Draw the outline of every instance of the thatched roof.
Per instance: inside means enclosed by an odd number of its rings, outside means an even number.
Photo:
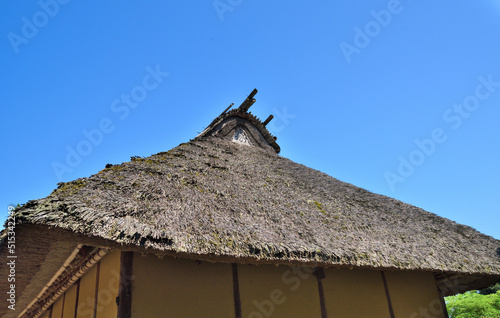
[[[143,158],[133,157],[130,162],[109,166],[93,176],[62,184],[46,198],[29,202],[16,211],[17,227],[28,233],[30,228],[74,232],[76,242],[83,237],[99,239],[100,244],[120,245],[125,248],[223,262],[297,264],[308,266],[342,266],[378,269],[419,270],[442,273],[441,279],[454,277],[455,291],[484,287],[500,280],[500,242],[473,229],[388,197],[372,193],[280,156],[272,143],[275,139],[259,132],[266,127],[257,119],[236,111],[224,114],[200,136],[169,151]],[[234,142],[241,134],[245,135],[242,142]]]

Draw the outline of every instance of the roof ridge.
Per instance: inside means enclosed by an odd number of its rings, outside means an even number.
[[[255,103],[256,99],[252,97],[258,92],[255,88],[242,103],[238,108],[230,109],[235,103],[232,103],[218,116],[198,135],[195,139],[214,134],[214,130],[224,121],[232,117],[238,117],[248,121],[255,127],[269,145],[278,153],[280,152],[280,146],[276,143],[277,137],[272,135],[266,126],[275,117],[271,114],[265,121],[263,121],[247,110]]]

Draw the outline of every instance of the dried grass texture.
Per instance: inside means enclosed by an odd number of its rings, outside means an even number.
[[[249,262],[296,263],[327,266],[332,265],[489,275],[500,279],[500,242],[473,229],[393,199],[372,193],[291,161],[265,149],[238,144],[218,137],[201,137],[170,150],[147,158],[134,158],[129,162],[107,168],[95,175],[63,184],[46,198],[30,202],[17,211],[17,222],[53,226],[90,236],[99,237],[123,244],[193,255],[208,255],[215,260],[226,257]]]

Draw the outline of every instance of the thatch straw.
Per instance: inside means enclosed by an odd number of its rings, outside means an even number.
[[[500,264],[497,252],[500,242],[469,227],[461,225],[405,203],[358,188],[259,148],[240,145],[217,137],[206,137],[184,144],[168,152],[160,153],[147,158],[135,158],[130,162],[108,168],[93,176],[62,184],[47,198],[30,202],[17,211],[17,222],[53,226],[122,243],[143,246],[161,251],[166,250],[196,254],[224,255],[233,257],[285,262],[290,260],[328,265],[343,265],[379,268],[414,269],[493,275],[500,275]]]
[[[222,262],[292,264],[307,266],[340,266],[373,269],[418,270],[434,272],[443,289],[450,282],[454,287],[448,293],[483,287],[500,280],[500,242],[473,229],[396,200],[369,192],[279,156],[279,147],[262,122],[250,114],[233,110],[222,114],[194,140],[148,158],[133,157],[131,161],[118,165],[110,165],[96,175],[61,184],[46,198],[28,202],[16,211],[17,235],[22,241],[25,264],[19,265],[26,275],[20,278],[21,305],[30,301],[40,290],[36,284],[43,285],[45,278],[55,273],[60,265],[77,244],[143,251]],[[248,143],[242,144],[231,141],[233,133],[243,128]],[[8,272],[4,264],[0,264],[0,275]],[[50,245],[47,240],[52,233],[58,233]],[[62,244],[64,248],[55,249],[54,243]],[[0,243],[3,253],[7,252],[6,245]],[[31,265],[42,263],[38,269]]]

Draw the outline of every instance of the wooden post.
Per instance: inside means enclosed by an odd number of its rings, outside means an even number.
[[[62,303],[61,316],[60,318],[63,318],[64,315],[65,301],[66,292],[63,293]]]
[[[80,289],[80,284],[81,280],[79,277],[76,283],[77,288],[76,291],[75,309],[74,314],[74,318],[77,318],[78,310],[79,297]]]
[[[53,314],[53,308],[54,304],[52,304],[49,308],[49,318],[52,318]]]
[[[319,267],[315,269],[314,274],[315,275],[317,279],[319,296],[320,301],[321,313],[321,317],[323,318],[327,318],[326,304],[325,301],[324,292],[322,282],[321,280],[325,278],[325,275],[323,267]]]
[[[131,318],[132,296],[132,279],[133,252],[121,252],[120,271],[120,279],[118,295],[117,304],[118,302],[118,318]]]
[[[97,316],[98,299],[99,287],[100,269],[100,260],[96,265],[96,279],[94,297],[94,309],[93,318],[96,318]]]
[[[235,318],[241,318],[242,316],[241,306],[241,302],[239,286],[239,282],[237,264],[233,262],[232,266],[233,284],[233,294],[234,302]]]
[[[443,312],[443,317],[445,318],[449,318],[449,316],[447,310],[446,304],[444,298],[444,294],[442,290],[441,290],[437,281],[438,280],[435,280],[438,293],[439,293],[439,297],[441,305]]]
[[[386,295],[387,300],[389,309],[390,316],[391,318],[395,318],[394,312],[391,300],[387,283],[384,271],[381,271],[382,278]]]

